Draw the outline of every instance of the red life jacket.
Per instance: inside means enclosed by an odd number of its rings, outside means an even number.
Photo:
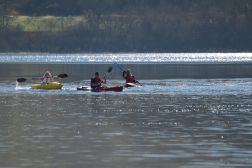
[[[132,75],[127,75],[125,79],[126,79],[126,83],[135,83],[136,81],[135,82],[135,77]]]

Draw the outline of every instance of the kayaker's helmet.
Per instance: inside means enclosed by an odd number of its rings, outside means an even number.
[[[131,73],[131,70],[129,69],[127,69],[126,73],[129,74]]]
[[[99,76],[99,73],[97,72],[95,72],[95,76]]]

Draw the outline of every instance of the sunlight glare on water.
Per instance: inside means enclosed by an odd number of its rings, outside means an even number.
[[[252,163],[251,159],[252,155],[251,148],[252,137],[251,124],[252,120],[251,116],[252,108],[251,100],[252,96],[251,79],[186,80],[176,79],[172,80],[164,80],[142,81],[143,87],[128,89],[121,93],[96,93],[77,91],[74,87],[89,84],[88,80],[70,83],[65,83],[64,89],[58,91],[30,89],[29,84],[19,85],[16,90],[14,81],[0,83],[0,163],[6,167],[34,167],[38,168],[63,167],[69,167],[76,168],[89,166],[111,168],[123,167],[140,168],[194,167],[198,168],[205,167],[249,167]],[[121,81],[110,81],[116,85]]]
[[[252,53],[141,53],[133,53],[125,54],[121,53],[115,54],[63,54],[29,53],[9,53],[7,54],[0,54],[0,63],[60,63],[109,63],[113,62],[132,63],[252,63]]]

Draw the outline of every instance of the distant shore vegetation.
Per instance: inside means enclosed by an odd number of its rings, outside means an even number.
[[[74,0],[76,1],[58,0],[14,0],[12,1],[0,1],[0,52],[229,52],[252,51],[252,1],[248,0],[223,0],[219,1],[215,0],[183,0],[179,1],[171,0],[103,0]]]

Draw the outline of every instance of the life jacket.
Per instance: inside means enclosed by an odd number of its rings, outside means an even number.
[[[128,75],[125,77],[126,83],[135,83],[136,81],[134,76],[132,75]]]
[[[52,77],[44,76],[41,78],[42,82],[42,83],[46,83],[46,84],[54,80],[53,79]]]
[[[91,83],[90,84],[91,88],[94,88],[101,87],[101,83],[103,83],[103,81],[99,78],[100,79],[92,78],[91,79]]]

